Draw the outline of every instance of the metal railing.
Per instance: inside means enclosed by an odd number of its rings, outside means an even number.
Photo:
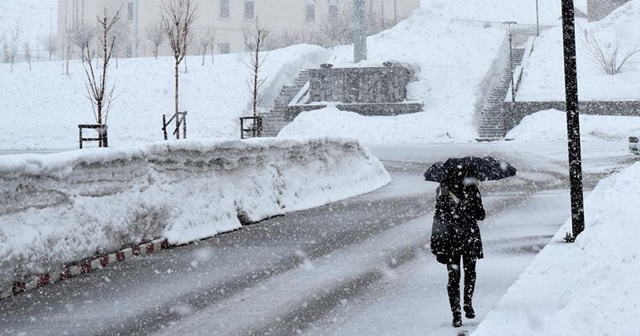
[[[515,23],[508,25],[504,22],[494,21],[472,20],[464,19],[451,19],[450,22],[454,24],[473,27],[482,28],[492,28],[506,30],[510,31],[514,34],[519,34],[536,35],[538,27],[540,31],[554,27],[551,25],[542,25],[519,23]]]

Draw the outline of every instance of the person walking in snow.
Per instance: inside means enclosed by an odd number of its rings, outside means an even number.
[[[462,167],[448,171],[437,191],[436,206],[432,229],[431,244],[431,251],[435,254],[437,261],[447,266],[448,274],[448,281],[447,288],[451,311],[453,315],[452,327],[462,327],[460,300],[460,293],[461,263],[464,271],[464,289],[463,293],[464,301],[463,309],[467,318],[475,318],[475,313],[472,305],[472,301],[476,279],[476,260],[483,258],[482,241],[479,228],[478,221],[485,219],[485,212],[478,187],[478,180],[472,177],[469,170]]]

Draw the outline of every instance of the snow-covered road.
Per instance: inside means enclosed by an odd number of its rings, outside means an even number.
[[[46,287],[0,302],[0,334],[77,335],[131,334],[186,335],[290,335],[299,332],[311,335],[452,335],[446,297],[446,271],[430,254],[426,246],[430,230],[435,184],[423,182],[421,175],[429,163],[444,157],[471,154],[490,154],[507,159],[519,169],[517,177],[483,184],[482,191],[488,217],[482,224],[486,253],[478,268],[479,277],[475,302],[478,322],[483,318],[569,216],[568,185],[563,168],[564,153],[562,147],[548,147],[533,153],[511,143],[457,145],[372,147],[373,153],[382,159],[394,180],[390,185],[371,193],[318,208],[285,215],[198,243],[150,255]],[[619,144],[587,149],[585,157],[586,188],[591,188],[599,177],[629,163],[623,157],[610,155],[619,151]],[[465,328],[471,331],[477,324],[465,319]]]

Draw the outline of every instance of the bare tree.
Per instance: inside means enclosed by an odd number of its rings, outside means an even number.
[[[79,22],[70,29],[69,34],[69,41],[80,49],[81,61],[86,61],[87,50],[95,34],[96,28],[87,24],[83,22]]]
[[[56,54],[58,47],[57,39],[55,34],[49,34],[48,36],[44,37],[40,40],[40,43],[44,49],[48,52],[49,56],[49,60],[51,60],[54,54]]]
[[[189,46],[193,38],[192,29],[192,25],[197,18],[196,14],[197,6],[193,0],[172,0],[167,4],[162,3],[162,15],[161,19],[164,32],[169,42],[175,61],[175,100],[176,128],[179,128],[179,120],[177,117],[179,110],[179,66],[185,57]],[[180,134],[176,133],[178,139]]]
[[[640,42],[636,42],[634,46],[625,50],[621,50],[620,41],[618,36],[616,36],[615,40],[602,45],[600,43],[592,34],[585,29],[583,29],[583,36],[586,48],[586,52],[589,58],[603,69],[606,74],[613,75],[620,73],[622,67],[629,62],[634,56],[640,52]]]
[[[146,36],[149,41],[153,44],[154,48],[154,54],[156,60],[158,58],[158,54],[159,46],[163,44],[166,39],[166,36],[163,29],[163,25],[160,23],[156,24],[150,24],[146,29]]]
[[[2,45],[2,53],[0,53],[0,61],[4,62],[5,57],[4,59],[6,44],[4,44],[5,40],[5,36],[3,32],[0,36],[0,45]]]
[[[88,97],[92,104],[97,124],[102,125],[107,123],[107,119],[113,98],[114,84],[108,92],[107,89],[107,79],[109,64],[114,52],[117,36],[113,34],[114,27],[120,18],[120,8],[111,17],[105,7],[103,17],[97,17],[98,25],[100,32],[99,46],[101,49],[99,55],[101,62],[100,69],[93,67],[91,60],[91,52],[89,48],[85,48],[85,54],[86,58],[85,71],[87,78],[87,88],[89,95]],[[102,71],[96,74],[100,70]]]
[[[266,55],[261,57],[261,52],[263,52],[265,42],[270,34],[270,30],[260,24],[260,23],[257,17],[255,21],[255,26],[250,29],[246,30],[244,36],[245,40],[245,44],[250,52],[249,66],[252,72],[252,79],[249,85],[252,97],[252,104],[253,116],[257,118],[258,114],[257,109],[259,97],[259,91],[265,80],[260,78],[260,70],[262,65],[266,59]]]
[[[126,46],[131,44],[131,31],[130,26],[127,21],[123,20],[118,20],[114,25],[108,34],[112,37],[115,37],[114,41],[113,52],[116,59],[116,70],[118,67],[118,60],[122,53],[124,48],[126,52]]]
[[[202,65],[206,64],[205,63],[205,58],[206,54],[209,49],[209,47],[213,45],[214,40],[214,36],[213,32],[209,29],[205,30],[207,31],[201,31],[201,32],[197,34],[197,40],[199,51],[202,55]]]
[[[69,75],[69,62],[72,56],[73,52],[73,45],[71,41],[71,37],[69,33],[68,32],[65,36],[63,47],[64,57],[65,62],[64,67],[64,73],[65,75]]]
[[[19,41],[21,33],[21,24],[20,20],[17,20],[14,27],[11,33],[9,41],[5,41],[4,49],[5,57],[5,63],[8,62],[11,64],[11,73],[13,70],[13,66],[16,60],[16,56],[19,48]]]
[[[7,42],[6,41],[2,41],[4,42],[2,45],[2,63],[9,63],[10,58],[9,55],[9,46]]]
[[[31,45],[29,41],[25,41],[23,45],[23,48],[24,56],[28,63],[29,67],[29,71],[32,71],[32,62],[31,64],[32,58],[32,54]]]

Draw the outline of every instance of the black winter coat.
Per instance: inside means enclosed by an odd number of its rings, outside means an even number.
[[[431,238],[431,249],[439,263],[448,264],[454,262],[461,256],[469,257],[477,259],[483,258],[483,252],[482,241],[478,221],[486,218],[479,190],[474,184],[454,191],[450,191],[441,186],[438,191]]]

